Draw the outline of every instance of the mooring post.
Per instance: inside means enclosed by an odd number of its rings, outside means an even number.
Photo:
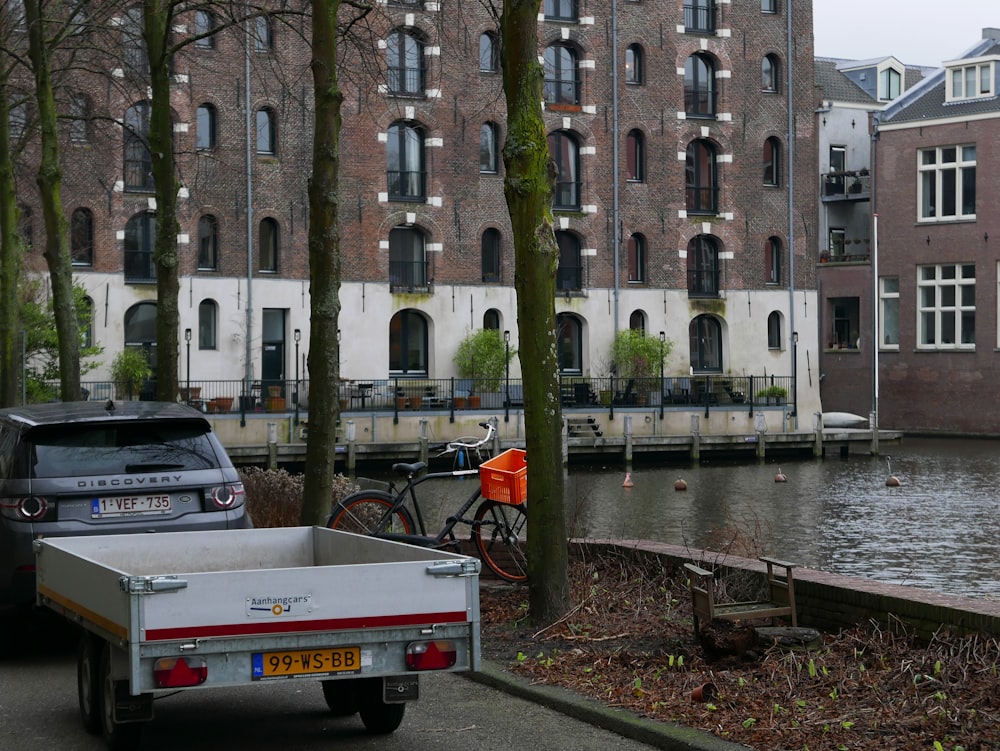
[[[633,428],[632,415],[629,414],[624,417],[623,425],[624,433],[624,453],[625,463],[627,467],[631,467],[633,456]]]
[[[700,461],[700,417],[696,414],[692,414],[690,417],[692,439],[691,450],[691,459],[694,463]]]
[[[356,428],[355,421],[352,419],[347,421],[346,426],[347,454],[347,468],[349,476],[353,476],[356,468]]]
[[[274,422],[267,422],[267,444],[268,466],[269,470],[277,470],[277,424]]]

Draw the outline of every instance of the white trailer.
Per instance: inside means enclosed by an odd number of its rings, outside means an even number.
[[[478,559],[316,527],[289,528],[40,539],[35,542],[38,601],[84,627],[78,657],[78,691],[81,716],[88,732],[103,733],[112,749],[138,748],[143,723],[153,717],[153,697],[179,690],[232,686],[277,680],[319,680],[330,711],[343,715],[358,713],[369,733],[390,733],[400,725],[407,702],[418,698],[420,672],[479,670],[480,662]]]

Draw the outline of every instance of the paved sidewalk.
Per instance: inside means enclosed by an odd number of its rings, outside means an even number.
[[[513,675],[494,662],[484,661],[480,672],[462,674],[468,679],[549,708],[576,719],[657,748],[672,751],[746,751],[749,747],[724,740],[708,733],[674,724],[641,718],[628,712],[608,707],[590,698],[581,696],[560,687],[530,683]]]

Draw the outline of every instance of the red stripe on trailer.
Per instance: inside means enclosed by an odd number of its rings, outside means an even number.
[[[169,628],[147,629],[145,635],[146,641],[218,637],[232,637],[263,634],[288,634],[310,632],[414,626],[428,626],[434,624],[464,624],[468,622],[466,611],[374,616],[333,619],[257,621],[239,624],[225,624]]]

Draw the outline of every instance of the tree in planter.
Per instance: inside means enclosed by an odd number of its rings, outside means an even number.
[[[470,398],[477,388],[481,391],[493,392],[499,390],[500,383],[505,377],[509,361],[508,356],[512,359],[518,353],[515,348],[508,348],[500,331],[495,329],[481,329],[466,336],[460,343],[454,356],[453,361],[461,378],[470,380]]]
[[[658,338],[646,335],[644,331],[636,329],[626,329],[617,333],[611,349],[611,358],[617,378],[626,382],[626,389],[642,386],[641,393],[650,391],[651,381],[660,377],[665,359],[672,351],[672,341],[668,339],[662,341]]]
[[[111,369],[112,378],[119,390],[119,399],[124,397],[131,399],[140,392],[147,379],[153,374],[141,349],[127,348],[118,353],[114,358]]]

